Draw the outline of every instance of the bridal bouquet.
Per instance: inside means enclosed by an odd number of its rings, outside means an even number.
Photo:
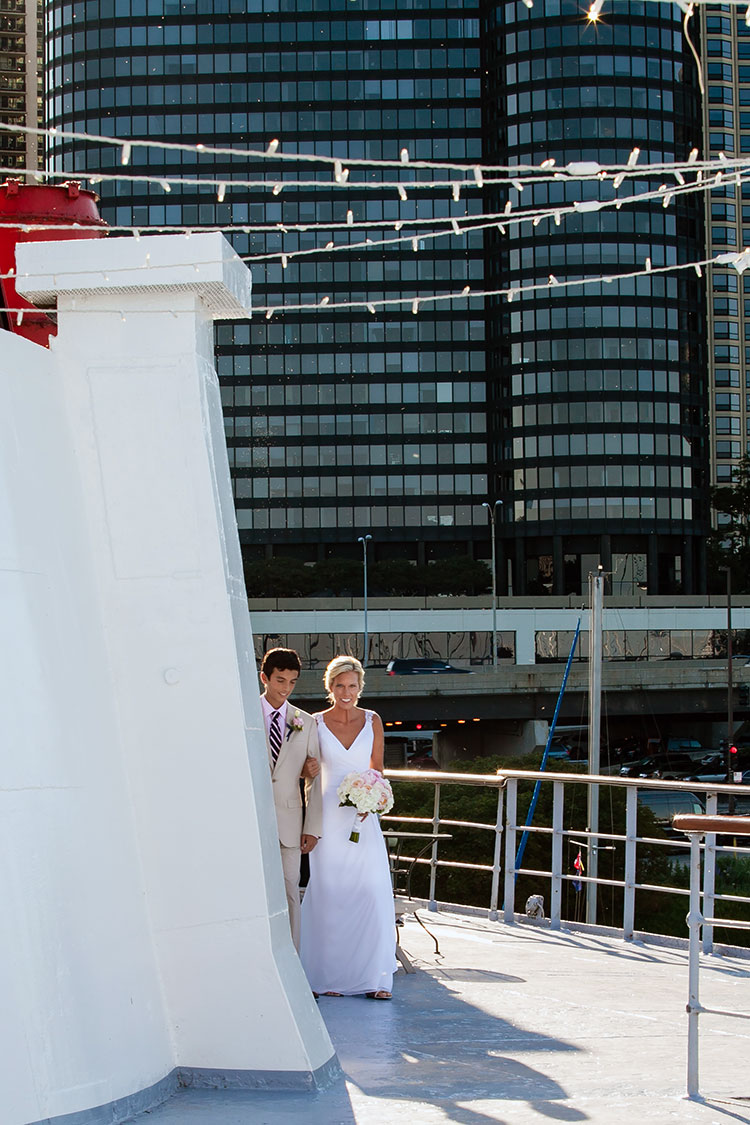
[[[358,817],[370,813],[382,814],[388,812],[393,806],[393,795],[390,783],[377,771],[372,768],[361,772],[354,771],[346,775],[337,789],[340,806],[350,806],[356,808]],[[359,833],[356,820],[349,838],[351,842],[359,842]]]

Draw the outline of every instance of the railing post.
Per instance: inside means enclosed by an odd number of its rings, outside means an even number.
[[[626,824],[625,828],[626,840],[625,847],[623,917],[623,936],[625,940],[632,941],[634,936],[635,892],[637,865],[637,787],[633,785],[626,788]]]
[[[708,917],[715,917],[716,847],[716,833],[710,833],[705,835],[704,852],[703,893],[703,916]],[[712,924],[704,924],[702,937],[704,954],[712,954],[714,942],[714,928]],[[715,792],[707,795],[706,810],[707,816],[715,816],[717,812],[718,796]]]
[[[551,873],[551,894],[550,911],[551,929],[560,930],[561,917],[563,841],[564,782],[555,781],[553,785],[553,799]]]
[[[504,922],[511,925],[514,921],[515,905],[515,864],[516,842],[517,796],[517,778],[512,778],[507,781],[506,823],[504,899],[503,912]]]
[[[700,1011],[699,992],[700,946],[700,931],[702,919],[700,908],[700,833],[690,832],[690,908],[687,920],[689,931],[689,999],[687,1007],[688,1023],[687,1093],[690,1098],[699,1097],[699,1015]]]
[[[434,840],[431,851],[430,870],[430,879],[428,909],[433,912],[437,910],[436,900],[435,896],[436,884],[438,841]],[[436,782],[435,787],[433,814],[433,833],[437,834],[439,830],[440,819],[439,817],[440,795],[440,784]]]
[[[498,786],[498,792],[495,833],[492,876],[491,897],[489,915],[490,920],[498,920],[498,908],[500,864],[503,822],[503,788]]]

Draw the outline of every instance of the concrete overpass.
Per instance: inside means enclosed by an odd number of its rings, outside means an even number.
[[[386,723],[401,723],[403,730],[414,729],[416,723],[439,730],[446,760],[488,754],[529,752],[544,742],[558,697],[565,665],[561,664],[517,666],[503,665],[469,674],[410,675],[390,676],[382,669],[368,669],[363,704],[377,711]],[[667,660],[635,662],[605,662],[602,669],[603,711],[611,740],[629,733],[649,735],[690,734],[707,746],[716,746],[726,732],[727,702],[727,664],[721,660]],[[582,663],[572,666],[558,722],[562,724],[586,724],[588,712],[588,664]],[[305,710],[318,711],[326,706],[320,670],[304,670],[293,698]],[[750,714],[750,708],[740,706],[740,685],[750,685],[750,668],[743,660],[733,666],[735,730]]]
[[[560,690],[564,664],[516,666],[502,665],[468,674],[412,675],[388,676],[383,669],[367,669],[365,699],[385,720],[474,718],[487,719],[550,719]],[[727,663],[715,660],[664,661],[603,663],[602,686],[610,715],[639,715],[644,711],[666,715],[678,711],[691,716],[721,719],[727,712]],[[561,720],[572,721],[579,716],[587,694],[588,664],[580,663],[572,667],[561,709]],[[320,670],[303,670],[294,697],[302,706],[316,710],[326,706]],[[750,685],[750,667],[743,662],[733,668],[735,713],[740,717],[739,686]]]

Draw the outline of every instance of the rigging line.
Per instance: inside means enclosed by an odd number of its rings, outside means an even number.
[[[574,636],[568,656],[562,681],[539,770],[543,772],[546,768],[550,748],[575,651],[580,634],[581,622],[581,616],[579,615]],[[541,786],[541,779],[537,779],[535,783],[531,802],[527,814],[525,828],[518,846],[515,861],[514,878],[517,878],[518,869],[521,867],[524,853],[528,839],[530,826],[532,822]]]

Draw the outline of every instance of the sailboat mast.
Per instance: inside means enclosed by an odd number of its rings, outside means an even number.
[[[589,574],[590,619],[589,624],[589,712],[588,737],[589,773],[597,776],[600,772],[601,691],[602,637],[602,614],[604,574],[600,564],[597,574]],[[593,834],[589,837],[588,862],[588,874],[591,880],[595,880],[598,873],[598,840],[596,836],[599,825],[599,785],[591,784],[588,788],[588,831]],[[592,881],[587,883],[586,922],[596,924],[597,908],[597,884]]]

